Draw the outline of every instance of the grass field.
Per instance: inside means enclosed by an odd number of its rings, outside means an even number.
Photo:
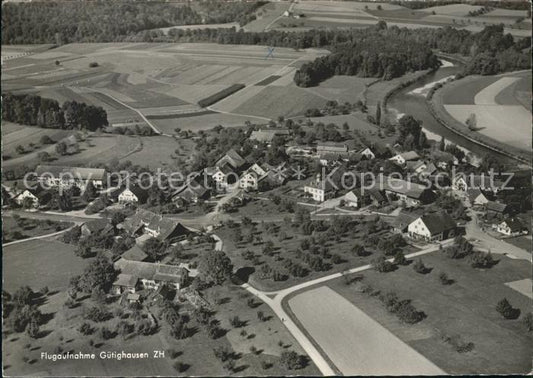
[[[15,240],[17,240],[54,233],[66,229],[74,224],[67,222],[45,221],[40,221],[22,217],[17,221],[12,217],[4,216],[2,219],[2,223],[3,241],[8,242]],[[18,237],[14,237],[13,233],[18,233]]]
[[[527,96],[528,91],[525,87],[525,82],[530,81],[532,76],[523,74],[517,75],[509,74],[490,78],[474,76],[448,84],[443,90],[442,97],[446,111],[459,122],[464,123],[471,114],[476,114],[478,132],[498,141],[523,150],[528,150],[531,146],[531,112],[525,107],[521,105],[521,100]]]
[[[68,286],[70,277],[81,273],[91,259],[81,259],[75,255],[73,246],[56,241],[49,241],[43,239],[10,245],[3,248],[3,266],[4,288],[10,292],[25,284],[38,291],[42,286],[47,286],[52,290],[65,290]]]
[[[504,297],[516,308],[520,309],[523,317],[531,308],[531,299],[504,284],[531,277],[530,264],[521,260],[514,260],[498,256],[499,262],[489,270],[474,270],[467,261],[450,259],[437,252],[423,257],[424,264],[432,270],[429,274],[416,274],[410,266],[401,267],[394,272],[385,274],[372,271],[363,272],[363,280],[359,283],[347,285],[345,280],[337,280],[328,285],[425,357],[450,374],[497,374],[526,373],[531,370],[531,357],[530,353],[533,343],[531,333],[527,333],[520,319],[506,321],[495,309],[496,303]],[[411,299],[414,306],[428,316],[416,325],[405,325],[386,310],[379,300],[361,292],[364,284],[381,293],[395,292],[402,299]],[[475,343],[472,352],[459,353],[442,340],[442,336],[456,337],[460,336],[463,341]],[[450,285],[441,285],[438,276],[440,272],[445,272],[455,282]]]
[[[323,108],[328,100],[304,89],[294,86],[276,87],[278,86],[267,86],[254,96],[249,99],[233,110],[235,113],[255,115],[257,116],[275,118],[279,115],[287,117],[299,115],[303,114],[309,108]]]
[[[296,317],[343,375],[438,375],[444,373],[440,369],[399,339],[377,322],[329,287],[323,286],[297,295],[289,300],[288,304]]]

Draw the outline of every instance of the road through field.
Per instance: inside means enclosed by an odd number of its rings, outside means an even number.
[[[290,308],[298,319],[344,375],[441,375],[445,372],[398,338],[384,327],[329,287],[323,286],[295,296],[288,301]]]
[[[282,321],[287,328],[299,343],[322,373],[324,376],[338,375],[337,371],[340,367],[333,368],[323,354],[324,353],[329,356],[323,345],[318,344],[318,347],[311,340],[288,314],[283,305],[284,299],[289,295],[301,290],[347,275],[371,269],[372,265],[366,265],[354,268],[343,272],[339,272],[295,285],[286,289],[270,292],[264,292],[257,289],[246,283],[242,287],[266,303]],[[439,250],[440,246],[446,246],[452,244],[454,239],[450,239],[405,256],[409,259],[437,251]],[[325,352],[321,352],[318,348],[319,348]]]

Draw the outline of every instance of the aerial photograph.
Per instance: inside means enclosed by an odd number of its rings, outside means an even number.
[[[532,40],[531,1],[521,0],[1,0],[2,375],[10,377],[205,377],[526,375],[533,374],[532,193]]]

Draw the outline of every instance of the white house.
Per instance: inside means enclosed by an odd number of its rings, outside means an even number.
[[[259,185],[259,181],[262,176],[255,172],[250,170],[244,173],[239,180],[239,188],[246,190],[257,190]]]
[[[496,225],[496,230],[500,233],[509,236],[528,235],[528,229],[522,223],[519,219],[515,218],[509,218],[500,223]]]
[[[414,151],[408,151],[410,152],[406,152],[394,155],[394,156],[388,159],[392,161],[397,164],[402,166],[406,164],[407,161],[411,161],[419,159],[421,157]]]
[[[327,199],[333,198],[337,190],[341,189],[341,181],[346,170],[342,167],[336,167],[325,179],[321,179],[320,174],[318,174],[315,180],[304,186],[304,193],[308,193],[315,201],[319,202],[323,202]]]
[[[145,190],[137,186],[130,186],[129,188],[125,188],[118,196],[118,203],[123,205],[130,204],[144,204],[148,197],[148,192]]]
[[[369,147],[367,147],[358,152],[358,154],[364,157],[368,160],[371,160],[375,158],[375,155]]]
[[[423,239],[427,241],[438,241],[447,239],[456,236],[456,223],[447,213],[443,212],[437,213],[429,213],[418,218],[408,225],[407,229],[410,237],[417,239]]]
[[[360,205],[360,200],[358,196],[354,191],[349,191],[351,192],[346,193],[343,198],[344,200],[345,206],[350,207],[358,208]]]
[[[14,199],[15,203],[16,203],[20,206],[24,206],[26,204],[31,204],[31,208],[37,208],[49,201],[51,199],[51,195],[39,186],[34,189],[27,189],[18,194]]]
[[[468,191],[468,195],[471,207],[472,206],[484,206],[490,201],[480,189],[473,189]]]
[[[238,180],[238,176],[231,168],[230,164],[223,164],[225,165],[215,167],[215,171],[212,176],[213,181],[217,184],[217,188],[225,189],[236,182]]]
[[[471,189],[480,189],[487,192],[491,192],[495,194],[499,191],[503,184],[500,180],[490,175],[483,175],[485,174],[477,175],[462,175],[460,174],[453,178],[451,188],[452,186],[452,190],[459,192],[465,192]]]

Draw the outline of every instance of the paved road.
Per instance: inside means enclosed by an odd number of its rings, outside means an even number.
[[[298,291],[350,274],[361,272],[372,268],[371,264],[362,266],[356,267],[343,272],[336,273],[299,284],[282,290],[267,292],[261,291],[248,284],[243,284],[242,287],[266,303],[282,321],[319,369],[324,376],[335,375],[337,374],[321,353],[290,317],[284,309],[282,303],[285,297]],[[453,243],[453,239],[449,239],[438,244],[433,245],[414,253],[406,255],[406,258],[410,259],[440,250],[440,245],[447,246]]]
[[[2,243],[2,247],[4,247],[15,244],[19,244],[25,242],[52,237],[62,234],[71,229],[72,227],[56,232],[48,234],[18,240],[3,244]]]
[[[493,253],[506,255],[511,258],[523,259],[528,261],[532,261],[532,255],[526,251],[518,247],[499,239],[493,237],[482,230],[479,225],[477,215],[474,211],[470,211],[471,220],[466,224],[466,237],[469,239],[475,239],[479,241],[474,243],[475,247],[488,251],[489,250]]]

